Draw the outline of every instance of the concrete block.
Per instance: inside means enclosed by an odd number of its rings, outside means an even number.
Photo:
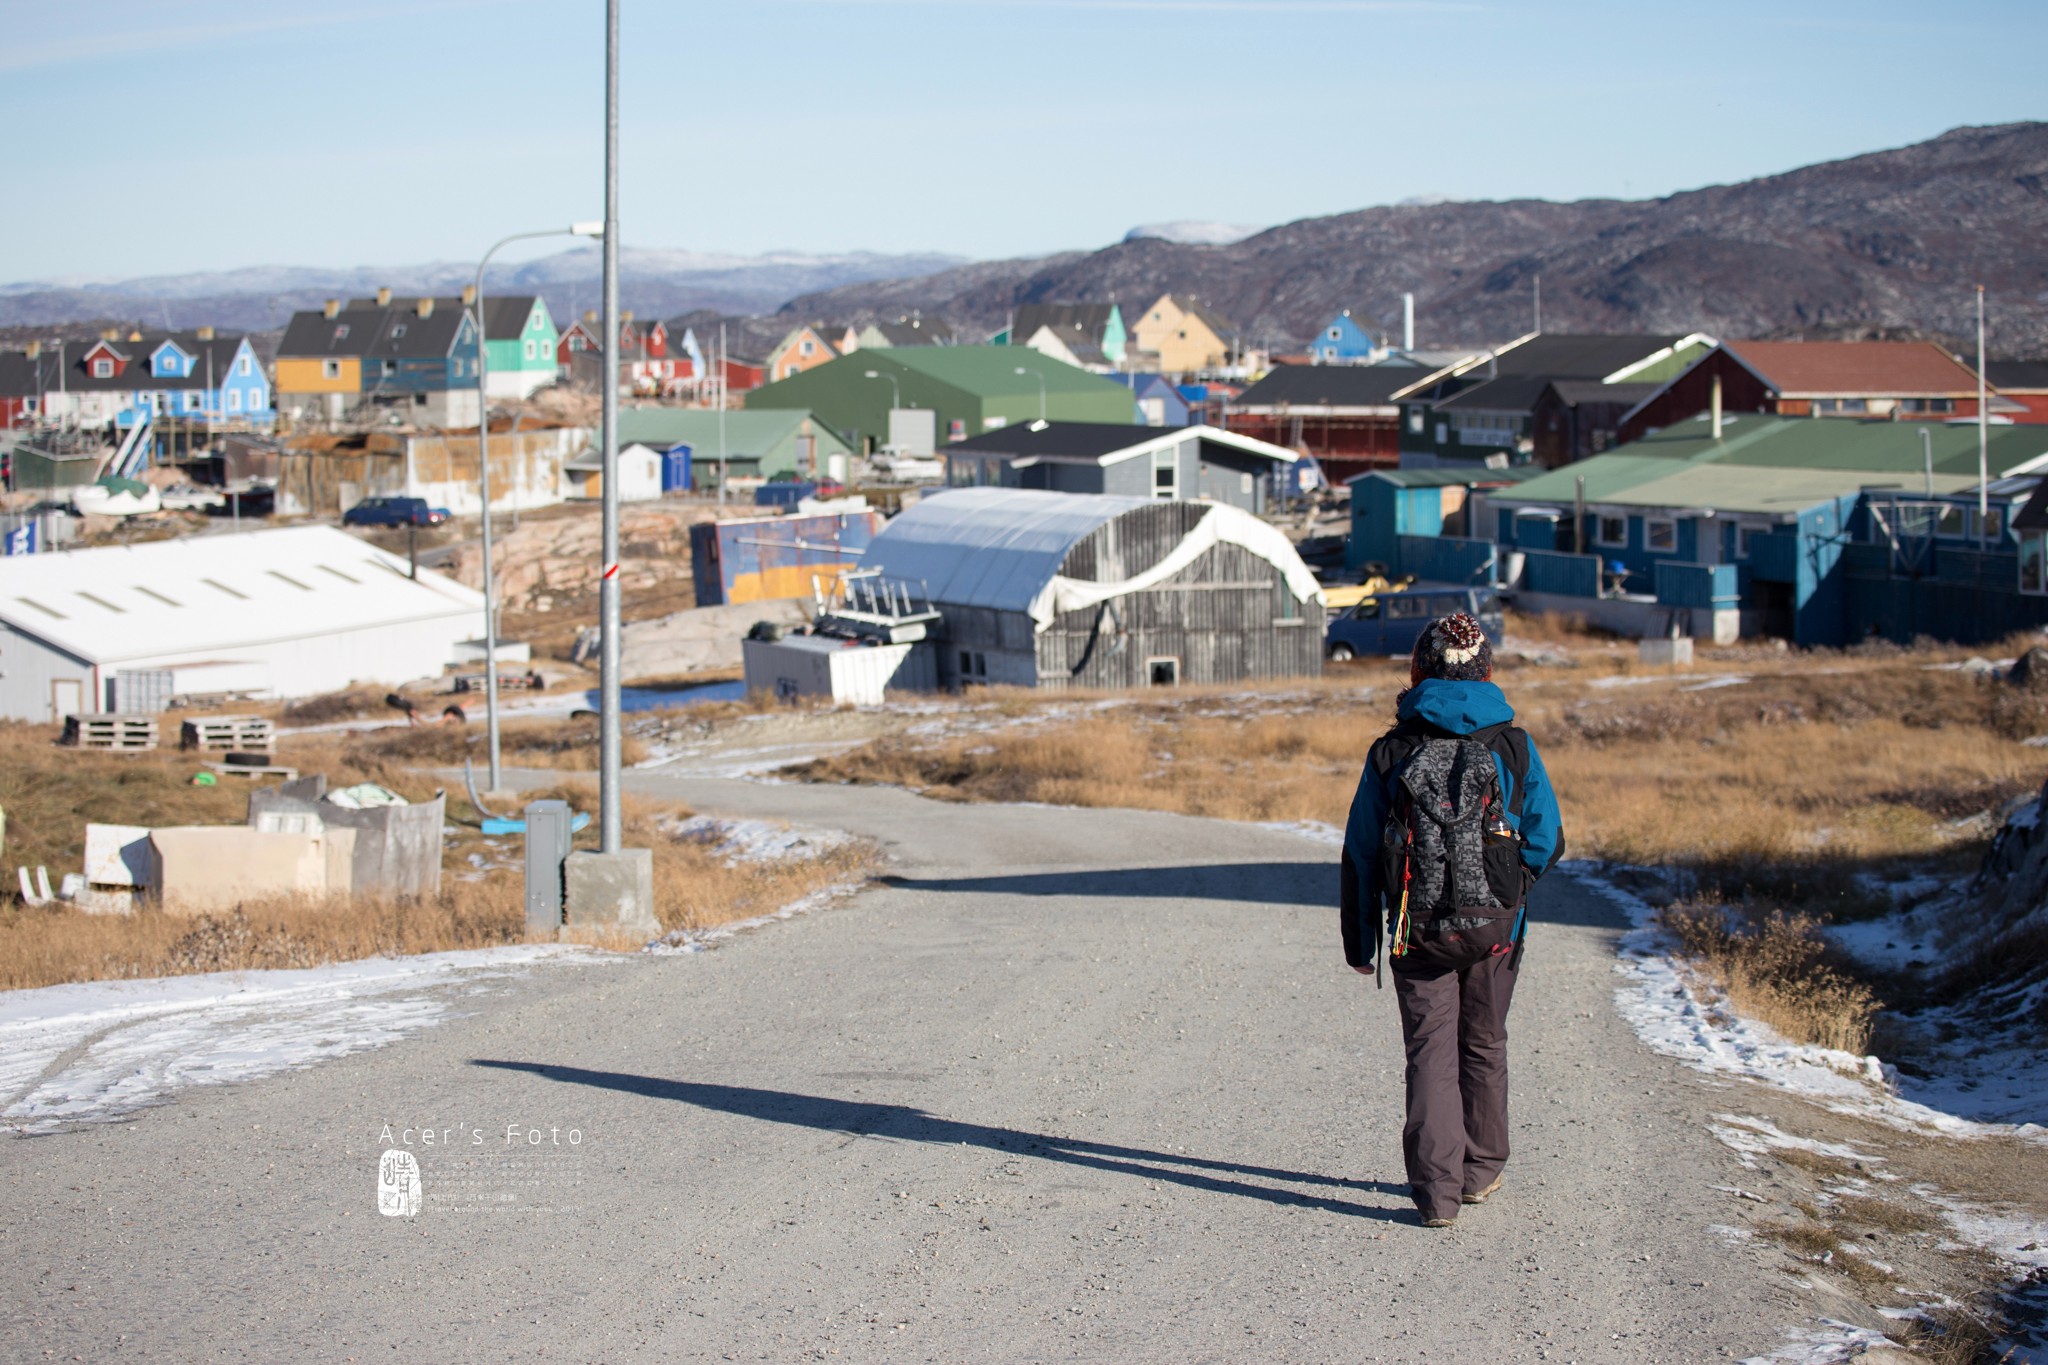
[[[629,849],[613,854],[585,851],[571,852],[564,864],[564,922],[560,938],[570,941],[658,937],[663,930],[654,912],[652,850]]]
[[[237,825],[159,828],[149,835],[155,854],[152,893],[165,913],[193,915],[228,910],[245,900],[282,896],[316,896],[349,889],[349,868],[354,852],[355,830],[333,828],[317,834],[267,833]]]
[[[1691,667],[1693,662],[1693,640],[1688,637],[1670,638],[1647,638],[1639,641],[1639,662],[1645,665],[1658,666]]]
[[[153,852],[149,828],[107,824],[87,823],[84,850],[84,869],[86,882],[95,886],[138,888],[149,886],[154,878]]]

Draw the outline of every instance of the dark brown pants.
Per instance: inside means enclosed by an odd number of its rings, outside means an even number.
[[[1461,970],[1430,968],[1393,971],[1406,1052],[1407,1115],[1402,1143],[1413,1199],[1424,1218],[1456,1216],[1463,1194],[1481,1191],[1501,1173],[1509,1153],[1507,1115],[1506,1020],[1516,976],[1503,955]]]

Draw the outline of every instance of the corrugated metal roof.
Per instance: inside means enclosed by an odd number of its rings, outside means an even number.
[[[618,438],[621,445],[640,443],[663,448],[679,443],[689,444],[698,458],[715,458],[721,436],[718,410],[665,407],[622,407],[618,415]],[[730,409],[724,414],[723,435],[729,457],[753,457],[766,452],[791,436],[807,418],[823,449],[846,449],[844,441],[810,411],[793,409]]]
[[[1006,488],[961,488],[928,495],[888,523],[863,557],[863,567],[878,568],[888,577],[926,585],[932,602],[1024,613],[1056,574],[1069,551],[1098,528],[1125,513],[1152,505],[1150,499],[1107,495],[1081,495]]]
[[[1354,484],[1369,479],[1379,479],[1401,488],[1418,488],[1459,486],[1484,487],[1514,485],[1538,478],[1552,472],[1540,466],[1523,466],[1498,469],[1438,466],[1424,468],[1373,470],[1353,477],[1346,482]]]
[[[1976,374],[1932,342],[1840,341],[1738,341],[1724,346],[1781,394],[1880,397],[1903,395],[1936,396],[1975,395]]]
[[[1902,480],[1864,471],[1749,467],[1738,470],[1710,464],[1690,464],[1667,475],[1590,501],[1600,505],[1654,508],[1694,508],[1789,517],[1824,502],[1855,494],[1870,486],[1901,486],[1918,493],[1927,486],[1923,478]],[[1932,487],[1936,494],[1959,492],[1975,486],[1975,478],[1937,474]]]
[[[1096,530],[1124,515],[1163,505],[1155,499],[984,487],[953,489],[929,495],[891,521],[870,545],[862,563],[890,578],[923,584],[935,606],[976,607],[1029,614],[1043,626],[1074,602],[1115,596],[1178,570],[1177,563],[1220,541],[1236,544],[1276,566],[1302,601],[1320,592],[1314,577],[1280,531],[1237,508],[1221,504],[1204,505],[1200,518],[1159,564],[1127,567],[1130,578],[1118,584],[1080,582],[1060,576],[1067,554]]]
[[[134,545],[0,558],[0,620],[95,664],[175,654],[203,658],[212,651],[357,631],[401,623],[473,615],[481,634],[483,595],[426,569],[411,581],[405,561],[331,527],[314,526],[193,537]]]

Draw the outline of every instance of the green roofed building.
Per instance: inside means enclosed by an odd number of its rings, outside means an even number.
[[[618,440],[621,450],[638,443],[663,452],[679,444],[689,446],[696,487],[714,487],[722,454],[731,480],[830,475],[834,457],[848,457],[849,445],[809,410],[730,410],[721,415],[716,409],[628,406],[618,413]]]
[[[1054,421],[1133,424],[1135,411],[1130,389],[1023,347],[946,346],[861,350],[747,393],[747,410],[798,409],[812,412],[857,452],[891,443],[892,409],[896,409],[896,443],[917,447],[927,439],[936,446],[1041,417]],[[904,439],[904,432],[922,433],[928,426],[929,436]],[[909,416],[904,410],[933,414],[929,419]]]
[[[1522,558],[1521,592],[1537,610],[1574,610],[1616,628],[1657,633],[1714,615],[1714,632],[1778,635],[1802,644],[1839,645],[1877,634],[1904,641],[1921,634],[1975,642],[2048,622],[2048,585],[2037,565],[2030,580],[2012,524],[2014,514],[2048,473],[2048,427],[2007,424],[1989,428],[1981,476],[1977,425],[1742,415],[1725,418],[1718,437],[1704,414],[1602,455],[1488,493],[1477,531]]]

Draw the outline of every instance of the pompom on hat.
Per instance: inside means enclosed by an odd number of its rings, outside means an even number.
[[[1469,613],[1457,613],[1433,620],[1418,638],[1411,660],[1411,680],[1418,683],[1427,678],[1467,681],[1483,681],[1490,678],[1492,670],[1492,649],[1479,622]]]

